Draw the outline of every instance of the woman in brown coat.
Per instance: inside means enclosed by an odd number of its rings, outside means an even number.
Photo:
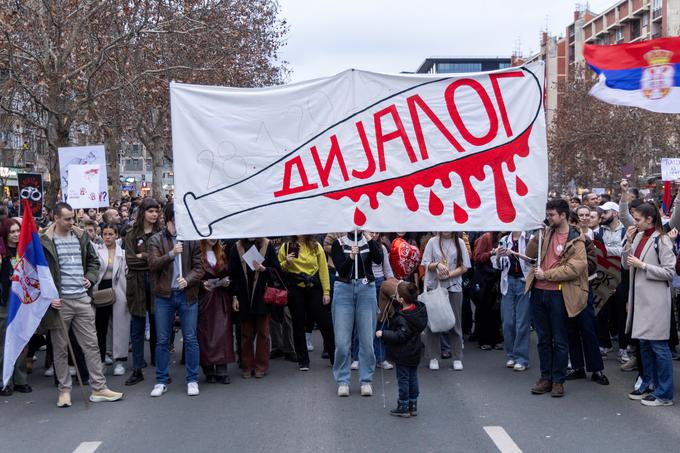
[[[227,370],[227,365],[234,362],[234,350],[232,322],[232,310],[230,297],[227,288],[230,284],[226,250],[223,244],[216,240],[201,240],[200,245],[201,257],[205,271],[201,287],[199,291],[199,308],[197,333],[200,355],[200,362],[208,383],[218,382],[224,384],[231,383]]]

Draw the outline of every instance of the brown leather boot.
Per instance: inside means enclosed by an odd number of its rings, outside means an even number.
[[[536,395],[548,393],[553,389],[553,385],[552,382],[542,378],[540,379],[539,379],[531,390],[531,393]]]
[[[564,395],[564,384],[559,383],[555,383],[552,385],[552,389],[551,396],[554,397],[563,397]]]

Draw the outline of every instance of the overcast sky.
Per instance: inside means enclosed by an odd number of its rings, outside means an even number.
[[[563,35],[566,27],[572,20],[575,2],[567,0],[326,0],[280,0],[281,17],[286,19],[290,27],[288,42],[281,54],[283,59],[288,61],[292,71],[291,82],[331,75],[352,68],[391,73],[403,71],[415,71],[425,58],[431,56],[510,56],[518,46],[525,55],[538,51],[540,32],[546,28],[554,35]],[[590,9],[598,13],[613,5],[616,0],[590,0]]]

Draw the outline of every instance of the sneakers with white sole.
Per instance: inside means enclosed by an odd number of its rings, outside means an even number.
[[[516,363],[513,368],[514,370],[519,372],[524,371],[527,369],[527,366],[523,364],[519,363]]]
[[[69,372],[72,377],[76,376],[76,370],[74,366],[69,366]]]
[[[369,397],[373,395],[372,385],[370,384],[362,384],[361,387],[361,396],[365,397]]]
[[[311,340],[311,333],[306,333],[306,343],[308,352],[312,352],[314,351],[314,347]]]
[[[667,406],[671,406],[674,404],[672,400],[662,400],[657,398],[650,394],[641,399],[640,402],[643,405],[652,407]]]
[[[439,370],[439,364],[437,359],[435,358],[436,359],[431,359],[429,363],[429,369],[432,370]]]
[[[198,383],[196,382],[191,382],[187,384],[187,395],[190,396],[195,396],[199,395],[199,390]]]
[[[51,366],[45,370],[44,375],[46,377],[53,377],[54,375],[54,368]]]
[[[126,371],[122,363],[118,362],[115,365],[113,372],[113,375],[116,376],[120,376],[124,375]]]
[[[458,360],[454,360],[452,366],[453,370],[458,371],[459,371],[463,370],[463,366],[462,361]]]
[[[394,368],[394,367],[391,363],[386,360],[378,363],[377,362],[377,367],[386,370],[390,370]]]
[[[106,354],[104,362],[105,366],[109,366],[113,364],[113,361],[111,357],[107,355]]]
[[[352,361],[351,366],[351,370],[358,370],[359,368],[359,362],[357,361]]]
[[[71,407],[72,403],[71,402],[71,395],[69,391],[62,391],[64,392],[59,392],[57,407],[63,408],[66,407]]]
[[[342,397],[348,397],[350,394],[349,384],[340,384],[338,387],[337,392],[337,396]]]
[[[164,384],[156,384],[150,394],[151,397],[159,397],[163,395],[163,394],[167,392],[167,386]]]
[[[510,359],[508,361],[507,359],[506,366],[508,368],[512,368],[516,365],[515,364],[514,360]]]
[[[88,399],[92,402],[112,402],[121,400],[124,397],[123,393],[113,391],[107,388],[105,388],[99,391],[93,391]]]

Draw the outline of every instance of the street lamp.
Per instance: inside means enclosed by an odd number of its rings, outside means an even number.
[[[4,196],[6,192],[7,181],[10,175],[10,169],[7,167],[0,167],[0,181],[2,185],[1,187],[2,189],[2,195],[4,198]]]

